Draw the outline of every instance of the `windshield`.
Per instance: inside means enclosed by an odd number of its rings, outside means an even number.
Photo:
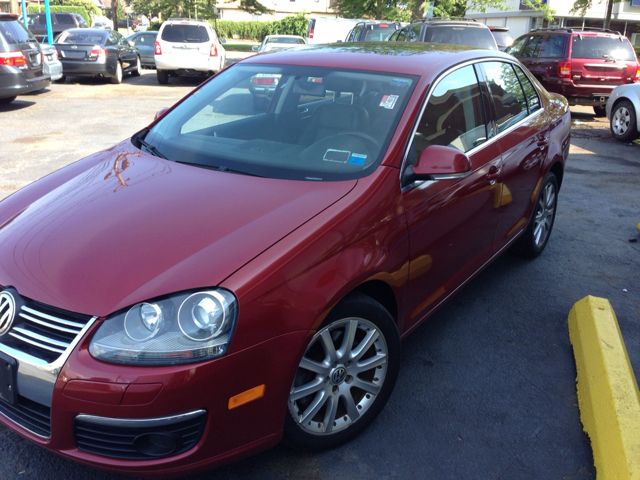
[[[60,35],[56,41],[59,44],[92,44],[103,45],[107,37],[107,33],[99,33],[97,32],[87,33],[75,30],[67,30]]]
[[[620,60],[636,60],[635,53],[627,40],[623,37],[596,36],[583,34],[573,36],[572,43],[572,58],[606,58]]]
[[[266,43],[270,43],[293,44],[304,44],[306,43],[304,39],[300,37],[301,38],[295,37],[268,37]]]
[[[153,127],[144,139],[148,145],[142,148],[175,161],[265,177],[314,181],[330,181],[360,178],[372,172],[380,162],[415,85],[417,77],[402,75],[306,66],[281,66],[252,64],[235,66],[221,73],[188,98]]]
[[[166,25],[162,33],[161,39],[165,41],[179,43],[201,43],[209,41],[209,36],[207,30],[204,26],[197,25],[169,24],[171,25]]]
[[[450,44],[461,45],[496,50],[496,43],[489,29],[485,28],[458,26],[428,26],[424,41],[428,42]]]
[[[365,29],[364,38],[360,41],[370,42],[387,41],[392,34],[396,31],[395,25],[382,24],[378,25],[374,25]]]

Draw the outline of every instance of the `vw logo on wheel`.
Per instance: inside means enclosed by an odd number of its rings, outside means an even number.
[[[332,371],[331,376],[331,382],[335,385],[337,385],[341,383],[345,380],[347,372],[346,368],[343,366],[338,366]]]
[[[6,291],[0,292],[0,336],[1,336],[8,332],[11,328],[15,317],[16,309],[16,303],[14,298],[12,294]]]

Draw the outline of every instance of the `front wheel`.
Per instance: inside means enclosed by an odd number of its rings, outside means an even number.
[[[615,105],[612,111],[610,122],[610,131],[616,140],[629,143],[638,136],[636,117],[636,113],[632,103],[627,100],[623,100]]]
[[[548,242],[553,227],[556,211],[557,204],[558,186],[557,180],[554,174],[550,172],[546,176],[535,204],[533,215],[526,230],[513,246],[513,251],[519,256],[527,258],[534,258],[541,254]]]
[[[116,70],[115,74],[111,79],[111,83],[116,84],[120,84],[122,83],[123,73],[122,66],[119,61],[116,64]]]
[[[293,448],[311,451],[318,451],[337,446],[351,439],[372,423],[389,399],[397,378],[400,362],[400,339],[394,320],[382,305],[367,295],[357,293],[350,295],[337,305],[325,320],[310,342],[299,364],[290,392],[283,436],[284,443]]]
[[[140,57],[137,57],[137,61],[135,69],[132,72],[132,76],[139,76],[141,75],[141,71],[142,69]]]

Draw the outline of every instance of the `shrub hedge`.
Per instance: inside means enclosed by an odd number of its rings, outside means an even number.
[[[87,11],[84,7],[72,6],[50,6],[50,10],[52,13],[56,12],[75,13],[80,14],[85,20],[90,27],[91,23],[91,19]],[[45,6],[43,5],[37,6],[39,5],[30,4],[28,7],[28,13],[40,13],[45,12]]]
[[[298,35],[304,37],[306,34],[309,19],[301,14],[296,16],[288,16],[278,21],[268,21],[264,22],[256,21],[217,21],[217,30],[220,38],[260,41],[267,35]],[[148,30],[159,30],[161,22],[152,22]],[[213,20],[209,20],[210,24],[214,24]]]

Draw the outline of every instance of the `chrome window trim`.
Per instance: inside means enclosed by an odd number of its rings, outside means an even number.
[[[409,153],[420,121],[433,92],[442,79],[451,73],[459,69],[467,66],[490,61],[496,61],[506,63],[517,66],[521,66],[519,62],[499,57],[483,57],[461,63],[441,73],[435,81],[430,86],[418,116],[417,116],[404,152],[400,170],[399,177],[401,184]],[[540,101],[541,108],[534,112],[529,114],[521,120],[507,129],[498,133],[490,139],[468,151],[463,153],[469,157],[473,155],[515,129],[525,122],[541,114],[544,110],[539,92],[536,92]],[[402,187],[402,192],[415,185],[423,183],[425,181],[418,181]],[[523,72],[535,86],[535,84],[529,76],[526,70],[521,68]],[[490,120],[485,116],[489,113],[484,105],[485,121]],[[439,180],[428,180],[430,182]]]
[[[21,351],[0,343],[0,351],[18,360],[18,370],[17,375],[18,393],[23,396],[31,400],[51,408],[54,385],[63,366],[74,349],[98,318],[94,316],[87,323],[63,352],[54,362],[50,363]],[[17,424],[23,428],[21,424]]]
[[[135,418],[120,418],[104,417],[85,414],[76,415],[75,419],[98,425],[117,428],[135,428],[151,426],[162,426],[177,423],[206,414],[206,410],[200,409],[189,412],[162,417],[134,419]]]

